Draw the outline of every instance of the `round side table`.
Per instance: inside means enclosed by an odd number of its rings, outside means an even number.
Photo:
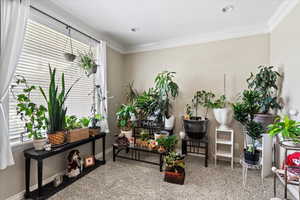
[[[243,177],[243,184],[244,188],[246,186],[247,178],[248,169],[260,170],[261,168],[261,161],[259,160],[258,164],[255,165],[246,163],[244,159],[242,157],[240,160],[240,164],[242,165],[243,169],[242,175]]]

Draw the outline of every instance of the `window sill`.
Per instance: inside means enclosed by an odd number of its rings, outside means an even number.
[[[24,149],[32,148],[33,146],[33,141],[26,141],[28,142],[21,143],[13,144],[11,148],[12,148],[12,152],[20,152],[26,150]]]

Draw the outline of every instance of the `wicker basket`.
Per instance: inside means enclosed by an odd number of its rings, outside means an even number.
[[[65,132],[63,131],[58,131],[60,132],[50,133],[48,135],[48,139],[50,144],[55,145],[63,144],[65,141]]]
[[[101,129],[99,128],[89,128],[89,134],[90,136],[94,136],[100,134]]]
[[[89,128],[79,128],[81,129],[76,129],[68,131],[67,134],[67,142],[70,143],[79,141],[85,139],[89,138]]]

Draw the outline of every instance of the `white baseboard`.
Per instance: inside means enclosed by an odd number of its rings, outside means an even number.
[[[24,198],[25,190],[23,190],[23,191],[16,194],[6,199],[7,200],[23,200]],[[60,171],[62,172],[59,172],[54,175],[43,180],[43,184],[47,184],[53,181],[56,176],[66,173],[64,171]],[[103,157],[102,154],[103,153],[98,153],[100,154],[96,154],[95,156],[97,159],[101,159]],[[37,189],[37,184],[33,185],[30,188],[31,191]],[[104,154],[108,154],[112,152],[112,148],[108,148],[107,150],[106,148],[106,153]]]

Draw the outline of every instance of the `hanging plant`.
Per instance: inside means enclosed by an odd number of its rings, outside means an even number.
[[[76,59],[76,56],[73,52],[72,40],[71,35],[71,29],[68,27],[67,26],[69,39],[68,39],[66,42],[65,47],[65,51],[64,56],[67,61],[72,62]],[[66,51],[68,40],[69,40],[70,43],[70,47],[71,53],[67,52]]]
[[[79,61],[79,65],[85,72],[85,73],[88,77],[92,74],[97,72],[97,66],[95,58],[93,52],[90,50],[89,52],[81,53],[79,53],[80,60]]]

